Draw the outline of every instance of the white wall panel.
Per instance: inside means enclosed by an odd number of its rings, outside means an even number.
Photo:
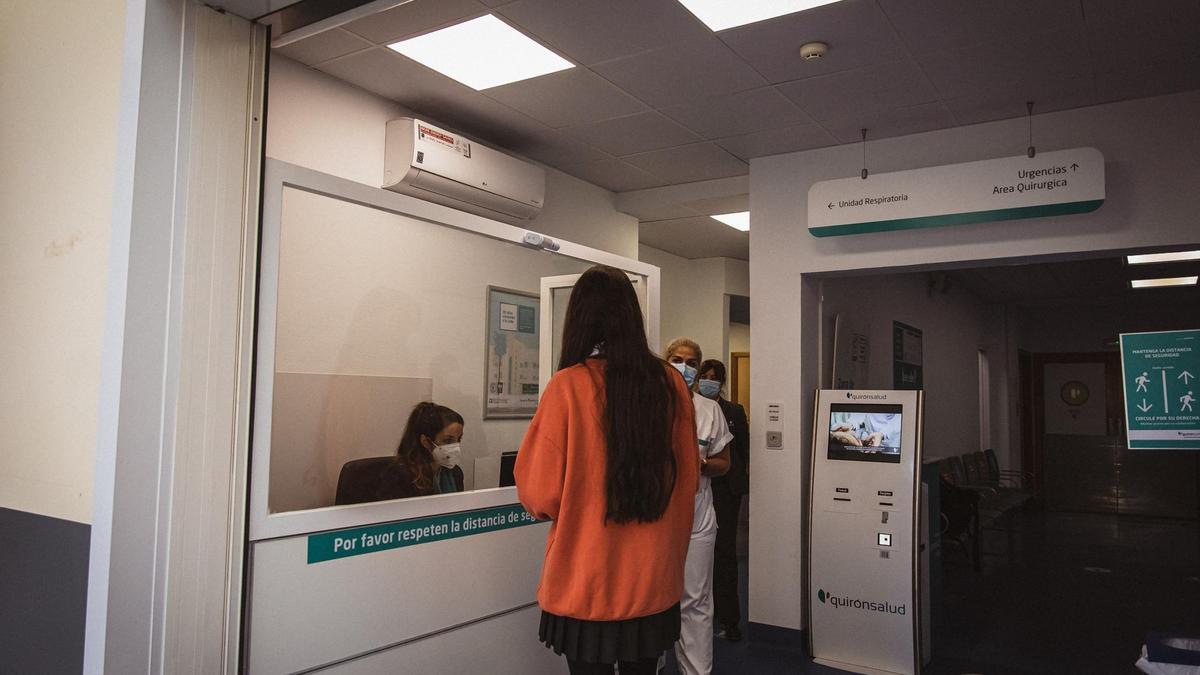
[[[289,673],[331,663],[535,602],[548,525],[539,524],[307,564],[307,536],[253,543],[248,613],[251,639],[247,662],[251,673]],[[490,655],[473,643],[461,643],[457,650],[474,654],[468,657],[447,654],[447,658],[485,659]],[[536,623],[526,640],[536,642]],[[464,672],[449,670],[393,672]]]
[[[535,606],[441,633],[435,636],[351,661],[317,672],[341,675],[392,675],[396,673],[425,673],[432,675],[467,673],[487,673],[491,675],[535,675],[565,672],[565,660],[536,640],[541,610]]]

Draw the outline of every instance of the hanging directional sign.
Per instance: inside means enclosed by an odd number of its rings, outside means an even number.
[[[1200,449],[1200,388],[1197,378],[1200,374],[1200,330],[1124,334],[1120,336],[1128,445],[1129,449]]]
[[[1105,168],[1103,155],[1095,147],[1038,153],[1034,158],[1022,156],[871,175],[866,180],[856,177],[817,182],[809,189],[808,226],[812,235],[822,237],[1084,213],[1099,209],[1105,198]]]

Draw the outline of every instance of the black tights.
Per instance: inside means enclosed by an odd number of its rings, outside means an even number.
[[[656,675],[658,658],[651,658],[634,661],[619,661],[620,675]],[[613,675],[613,664],[581,662],[567,659],[570,675]]]

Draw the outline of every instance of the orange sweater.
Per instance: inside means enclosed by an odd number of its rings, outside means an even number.
[[[558,372],[550,381],[521,446],[514,468],[519,500],[534,517],[553,520],[547,541],[542,576],[537,595],[541,608],[556,615],[589,620],[619,620],[647,616],[667,609],[680,601],[699,472],[699,455],[691,397],[681,377],[673,377],[678,393],[674,424],[674,450],[678,468],[676,484],[663,518],[651,523],[605,524],[606,499],[605,492],[606,444],[603,419],[604,385],[604,360],[593,359]]]

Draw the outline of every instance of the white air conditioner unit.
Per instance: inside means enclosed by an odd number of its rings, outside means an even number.
[[[542,210],[545,191],[545,171],[540,167],[518,159],[418,119],[402,118],[386,123],[384,188],[390,190],[511,224],[523,222],[536,216]]]

